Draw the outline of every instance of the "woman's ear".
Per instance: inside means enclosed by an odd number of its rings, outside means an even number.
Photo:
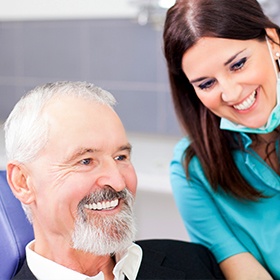
[[[27,204],[29,204],[34,201],[35,196],[33,187],[28,183],[28,174],[24,168],[24,167],[17,163],[9,163],[7,166],[7,180],[13,193],[17,199],[19,199],[22,203]]]
[[[271,47],[272,51],[277,52],[279,52],[280,50],[280,39],[278,34],[275,28],[266,28],[266,33],[269,40],[268,40],[271,45]]]

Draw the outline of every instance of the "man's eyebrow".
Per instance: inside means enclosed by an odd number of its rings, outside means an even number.
[[[244,49],[240,51],[228,59],[224,64],[224,66],[226,66],[230,63],[239,55],[247,49]],[[208,78],[209,77],[202,77],[192,80],[188,81],[191,83],[196,83],[204,80]]]
[[[68,156],[65,157],[64,162],[67,163],[71,162],[80,157],[86,154],[91,153],[95,153],[99,150],[96,149],[88,148],[79,148],[76,150]]]
[[[70,163],[80,157],[86,154],[93,154],[98,152],[101,150],[89,148],[79,148],[76,150],[68,156],[67,155],[64,159],[64,163]],[[128,144],[120,146],[117,150],[118,151],[123,151],[127,150],[131,154],[132,146],[129,142]]]
[[[131,153],[132,147],[133,146],[129,143],[128,143],[125,145],[120,146],[118,150],[121,151],[125,151],[126,150],[130,153]]]

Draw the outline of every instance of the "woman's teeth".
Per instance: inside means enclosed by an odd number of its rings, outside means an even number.
[[[256,99],[256,89],[248,98],[241,103],[237,105],[234,105],[233,107],[238,110],[245,110],[250,108],[254,103]]]
[[[112,210],[114,208],[119,204],[119,200],[117,199],[116,199],[112,201],[106,201],[95,203],[89,204],[85,204],[85,206],[84,207],[91,210]]]

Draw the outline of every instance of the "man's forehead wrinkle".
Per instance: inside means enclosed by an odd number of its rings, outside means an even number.
[[[90,148],[81,147],[77,149],[69,155],[68,155],[64,158],[64,162],[70,162],[75,159],[79,157],[88,153],[96,153],[101,150],[97,149]]]
[[[102,151],[101,149],[95,148],[79,147],[69,154],[64,156],[63,160],[63,164],[71,163],[74,160],[84,155],[89,154],[94,154],[98,153]],[[130,154],[132,147],[130,143],[126,143],[128,144],[122,145],[116,149],[116,153],[118,151],[122,151],[127,150]]]

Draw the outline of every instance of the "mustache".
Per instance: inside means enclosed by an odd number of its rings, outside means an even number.
[[[126,189],[124,189],[118,192],[116,191],[111,187],[107,187],[93,192],[88,195],[81,200],[79,204],[79,206],[87,204],[96,203],[104,201],[110,201],[116,199],[126,199],[128,198],[130,194],[128,190]]]

